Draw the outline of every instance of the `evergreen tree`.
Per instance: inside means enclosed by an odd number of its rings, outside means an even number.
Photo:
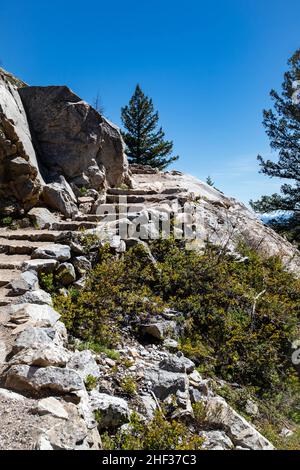
[[[274,109],[264,110],[263,115],[263,123],[270,141],[271,148],[278,151],[278,157],[277,161],[265,160],[260,156],[258,156],[262,173],[272,177],[278,177],[289,181],[281,186],[280,194],[274,194],[270,196],[264,196],[258,201],[250,203],[254,209],[259,212],[271,212],[277,210],[284,211],[288,211],[292,213],[292,218],[282,219],[281,224],[285,225],[292,224],[294,228],[300,219],[300,101],[299,97],[300,81],[300,48],[294,54],[288,62],[289,66],[289,70],[284,74],[284,81],[282,85],[282,92],[280,95],[273,89],[270,94],[274,103]]]
[[[215,184],[210,175],[206,178],[206,183],[210,186],[214,187],[214,183]]]
[[[128,105],[121,109],[121,118],[126,131],[122,133],[127,148],[126,152],[130,162],[138,164],[147,165],[163,170],[171,163],[177,160],[179,156],[170,156],[173,148],[173,142],[164,140],[165,134],[160,126],[158,129],[159,114],[154,111],[153,101],[144,94],[139,85],[137,85],[134,93]]]

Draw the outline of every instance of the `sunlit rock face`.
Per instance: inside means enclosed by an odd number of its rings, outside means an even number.
[[[108,121],[87,103],[77,96],[67,86],[50,86],[46,87],[24,87],[19,90],[30,123],[31,131],[34,137],[40,161],[43,166],[46,178],[53,178],[53,175],[63,175],[69,183],[73,183],[79,187],[86,187],[101,190],[108,186],[117,186],[128,180],[128,170],[127,159],[124,152],[124,144],[119,129],[113,124]]]
[[[16,79],[11,75],[0,69],[0,209],[1,213],[7,214],[20,211],[23,209],[27,210],[37,203],[43,181],[39,169],[35,150],[33,145],[26,115],[23,105],[18,92],[18,87],[24,84]]]

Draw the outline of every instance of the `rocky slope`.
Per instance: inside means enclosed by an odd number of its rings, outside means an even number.
[[[40,287],[41,275],[52,273],[60,279],[61,287],[79,289],[85,284],[85,277],[95,261],[95,256],[86,252],[86,239],[108,241],[112,250],[118,255],[134,244],[141,243],[149,250],[149,262],[155,262],[147,244],[148,239],[172,235],[186,242],[191,249],[201,249],[209,241],[224,250],[234,252],[237,258],[240,242],[246,243],[266,256],[279,255],[288,270],[299,274],[299,253],[292,245],[265,226],[242,204],[194,178],[176,171],[162,173],[146,167],[128,166],[119,130],[66,87],[28,87],[5,72],[0,71],[0,212],[2,217],[12,214],[17,218],[9,221],[10,227],[0,229],[0,414],[1,420],[0,449],[101,449],[100,433],[104,430],[115,432],[128,422],[133,412],[138,412],[143,420],[150,421],[161,402],[174,406],[174,419],[184,420],[195,433],[192,404],[201,402],[205,409],[205,421],[201,431],[206,449],[273,449],[272,444],[215,392],[213,381],[201,377],[193,363],[178,351],[175,323],[177,312],[165,311],[161,318],[143,326],[151,340],[148,345],[142,344],[126,329],[117,349],[117,360],[105,354],[84,350],[67,333],[58,313],[53,308],[51,296]],[[132,397],[125,396],[121,386],[124,378],[138,385]]]

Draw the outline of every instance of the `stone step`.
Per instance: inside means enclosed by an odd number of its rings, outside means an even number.
[[[0,270],[5,270],[3,269],[12,270],[21,270],[24,262],[29,260],[31,259],[29,255],[11,255],[3,254],[4,253],[0,254]]]
[[[0,236],[2,239],[13,240],[27,240],[33,242],[43,241],[46,242],[61,242],[67,240],[71,238],[71,231],[39,230],[31,230],[23,229],[25,230],[9,231],[11,230],[1,231],[0,229]]]
[[[159,191],[158,190],[150,189],[131,189],[113,188],[108,188],[107,190],[107,194],[112,195],[154,195],[159,193]]]
[[[55,223],[52,224],[53,230],[68,231],[79,231],[83,229],[92,229],[97,227],[97,222],[87,221],[78,221],[74,220],[72,221],[63,221]]]
[[[10,304],[12,300],[10,296],[9,298],[9,288],[3,287],[1,287],[0,290],[0,307],[3,306],[9,305]]]
[[[133,212],[121,213],[115,212],[113,213],[109,213],[101,215],[93,214],[82,215],[78,215],[76,216],[76,220],[83,221],[96,221],[99,223],[98,224],[104,221],[105,222],[111,220],[115,220],[116,218],[120,219],[121,218],[126,218],[126,217],[130,219],[138,217],[140,214],[140,212]]]
[[[16,279],[20,276],[20,272],[16,270],[4,269],[0,269],[0,287],[6,286],[8,284],[12,281]]]
[[[166,201],[177,199],[177,198],[180,193],[174,194],[165,194],[143,195],[132,195],[124,196],[108,194],[107,193],[106,200],[107,203],[117,203],[121,204],[124,203],[130,204],[135,203],[160,203]]]
[[[10,255],[17,254],[26,254],[30,255],[35,249],[50,245],[49,242],[37,241],[23,240],[10,239],[0,238],[0,253],[5,253]]]
[[[136,204],[132,203],[130,204],[106,203],[104,204],[100,204],[98,207],[96,215],[100,216],[104,216],[108,214],[113,214],[121,212],[122,213],[133,212],[135,213],[140,212],[146,209],[146,207],[142,204]]]
[[[159,172],[159,170],[148,165],[139,165],[131,164],[129,167],[131,173],[134,174],[158,174]]]
[[[132,195],[143,196],[164,195],[169,194],[169,195],[183,193],[187,191],[187,189],[180,187],[166,187],[168,188],[163,188],[161,191],[157,189],[138,188],[134,189],[111,188],[107,188],[107,194],[110,195],[121,195],[128,196]]]

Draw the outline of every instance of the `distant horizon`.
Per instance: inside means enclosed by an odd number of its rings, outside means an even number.
[[[166,133],[166,138],[174,141],[174,154],[181,158],[171,167],[190,174],[204,181],[210,176],[218,189],[248,205],[249,200],[278,191],[281,181],[260,174],[256,157],[259,153],[266,159],[277,155],[270,152],[269,142],[262,125],[262,110],[271,106],[269,91],[273,88],[280,91],[284,73],[287,68],[287,60],[300,45],[299,36],[300,4],[295,0],[253,1],[242,5],[239,0],[219,0],[210,5],[203,1],[189,1],[182,10],[182,2],[166,0],[162,2],[155,0],[150,5],[131,0],[125,3],[116,0],[112,6],[91,0],[82,5],[79,1],[52,2],[40,4],[31,0],[25,3],[17,0],[12,4],[3,4],[0,16],[0,26],[4,38],[9,38],[0,52],[1,66],[30,85],[66,85],[82,98],[92,104],[98,92],[104,105],[104,116],[121,127],[120,110],[129,100],[137,82],[152,100],[160,115],[160,123]],[[284,35],[277,34],[283,24],[288,24]],[[11,18],[14,18],[14,34],[11,34]],[[113,17],[113,22],[104,19]]]

